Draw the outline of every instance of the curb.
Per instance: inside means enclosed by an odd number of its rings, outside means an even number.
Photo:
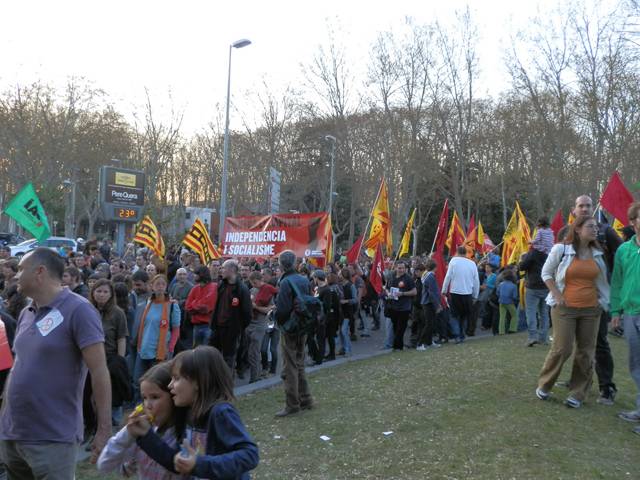
[[[345,357],[319,365],[305,368],[305,373],[308,374],[318,371],[353,362],[361,361],[367,359],[383,355],[392,353],[392,349],[383,349],[369,353],[354,355],[350,357]],[[282,384],[282,380],[280,376],[274,376],[269,378],[234,388],[234,395],[238,397],[264,390],[270,389]],[[493,335],[478,335],[471,337],[466,337],[465,342],[470,341],[474,341],[482,339],[493,338]],[[307,358],[306,353],[304,358]]]

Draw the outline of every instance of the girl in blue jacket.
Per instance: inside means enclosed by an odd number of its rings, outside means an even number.
[[[249,471],[258,466],[258,449],[245,428],[237,410],[230,402],[234,400],[232,377],[221,353],[213,347],[200,346],[195,349],[181,352],[172,362],[172,381],[169,385],[175,406],[188,408],[187,424],[180,448],[169,446],[151,430],[146,415],[134,414],[129,418],[128,429],[130,434],[137,437],[137,443],[150,457],[170,471],[197,478],[208,479],[230,479],[249,480]]]
[[[499,335],[505,334],[506,326],[506,320],[507,312],[510,316],[510,326],[509,331],[512,333],[517,332],[518,317],[516,311],[516,306],[518,302],[518,289],[516,282],[515,274],[510,271],[506,271],[503,280],[497,288],[497,293],[499,305]]]

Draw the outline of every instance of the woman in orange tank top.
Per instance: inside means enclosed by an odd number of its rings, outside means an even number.
[[[569,383],[570,394],[564,403],[569,407],[579,408],[586,396],[591,383],[597,335],[602,308],[608,308],[609,289],[603,253],[597,242],[598,225],[596,219],[590,216],[581,216],[573,223],[564,243],[554,245],[542,270],[542,277],[550,292],[547,302],[551,307],[551,314],[554,335],[553,344],[547,356],[538,380],[537,397],[543,400],[548,399],[565,362],[571,355],[575,346],[575,352],[571,376]]]

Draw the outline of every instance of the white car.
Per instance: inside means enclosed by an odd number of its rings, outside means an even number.
[[[49,238],[40,242],[34,239],[27,240],[15,246],[11,246],[11,256],[20,257],[38,247],[46,247],[57,252],[62,247],[71,247],[74,252],[78,252],[78,245],[75,239],[64,237],[49,237]]]

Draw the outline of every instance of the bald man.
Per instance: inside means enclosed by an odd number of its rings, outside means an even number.
[[[598,333],[595,356],[596,362],[596,373],[598,377],[600,396],[597,402],[604,405],[613,405],[617,390],[615,383],[613,382],[614,364],[607,336],[609,322],[611,318],[609,312],[602,312]],[[613,268],[614,256],[619,246],[623,243],[621,239],[610,225],[598,222],[598,234],[597,239],[604,251],[604,256],[608,271],[608,278],[610,279]],[[594,216],[593,200],[588,195],[582,195],[576,198],[573,213],[575,217],[582,216]],[[559,242],[563,239],[570,226],[565,226],[558,234]]]

